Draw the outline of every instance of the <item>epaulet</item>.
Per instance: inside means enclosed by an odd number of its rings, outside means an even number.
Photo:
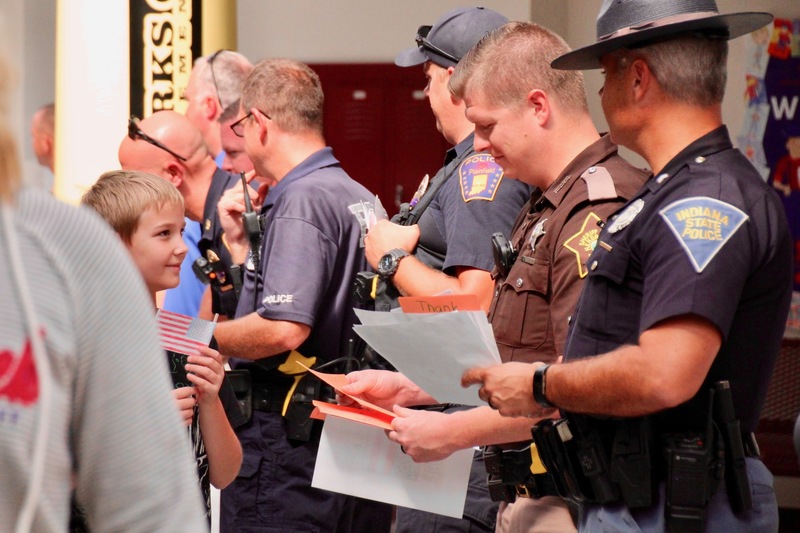
[[[606,168],[601,166],[592,166],[585,171],[581,176],[587,186],[589,200],[592,201],[614,199],[618,197],[614,182],[612,177]]]

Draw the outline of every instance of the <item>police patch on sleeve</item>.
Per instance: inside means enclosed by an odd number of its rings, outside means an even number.
[[[494,158],[488,154],[475,154],[464,160],[459,167],[459,178],[463,201],[482,200],[493,201],[497,189],[503,177],[503,169],[495,163]]]
[[[600,232],[597,222],[602,219],[591,211],[584,221],[579,231],[572,236],[565,242],[563,246],[575,254],[577,262],[577,268],[580,278],[584,278],[588,274],[586,263],[589,257],[596,247]]]
[[[692,197],[674,202],[662,209],[659,213],[683,248],[697,273],[701,273],[734,234],[749,217],[736,207],[716,199],[705,197]]]

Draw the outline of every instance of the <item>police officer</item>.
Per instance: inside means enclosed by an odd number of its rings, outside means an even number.
[[[492,286],[491,276],[492,256],[489,242],[492,232],[509,230],[516,214],[531,193],[527,185],[504,178],[503,171],[489,154],[475,152],[473,126],[464,116],[464,103],[448,93],[447,83],[459,61],[485,34],[508,21],[504,16],[490,9],[476,7],[455,9],[442,15],[433,26],[421,26],[416,36],[417,45],[398,54],[394,62],[401,67],[422,66],[427,82],[425,90],[439,130],[453,147],[446,152],[445,165],[429,180],[425,179],[409,205],[403,205],[400,213],[392,222],[382,221],[370,229],[366,239],[366,257],[381,276],[376,303],[376,310],[388,310],[397,306],[398,295],[423,296],[450,290],[454,293],[476,294],[484,308],[488,310]]]
[[[601,99],[613,139],[641,154],[655,171],[643,189],[604,228],[589,262],[589,273],[572,323],[563,364],[503,365],[467,371],[463,383],[482,383],[481,395],[505,415],[535,415],[555,405],[567,414],[567,424],[537,426],[546,442],[556,445],[542,459],[582,457],[584,464],[563,475],[575,481],[571,494],[582,499],[580,530],[702,531],[777,531],[777,507],[770,474],[759,458],[753,435],[782,337],[791,295],[792,258],[789,232],[779,199],[740,152],[733,148],[721,119],[728,40],[756,29],[772,20],[766,13],[719,14],[713,1],[644,0],[635,2],[604,1],[597,24],[598,43],[559,57],[552,66],[565,69],[604,68],[606,77]]]
[[[563,350],[569,320],[587,271],[586,261],[595,244],[601,223],[639,189],[647,176],[624,161],[607,135],[599,135],[589,115],[582,75],[551,70],[549,62],[569,49],[561,37],[536,24],[510,23],[490,33],[463,58],[450,82],[451,91],[467,105],[467,117],[475,123],[475,147],[499,156],[505,175],[535,187],[534,193],[519,214],[511,234],[509,252],[491,274],[496,279],[490,318],[503,361],[554,361]],[[456,450],[471,446],[530,441],[530,419],[505,419],[486,406],[446,416],[422,411],[402,410],[403,417],[395,421],[392,437],[417,461],[440,460]],[[502,504],[497,526],[498,531],[575,531],[575,526],[564,501],[552,490],[548,493],[531,493],[520,485],[516,502]],[[524,58],[511,70],[508,57]],[[527,463],[521,468],[530,471],[531,455],[526,449]],[[503,472],[498,475],[509,478],[516,472]],[[524,449],[529,443],[513,446]]]
[[[243,84],[254,66],[245,56],[237,52],[223,49],[198,58],[194,63],[184,94],[187,104],[184,114],[201,133],[217,165],[222,167],[225,154],[221,144],[221,137],[223,126],[219,120],[225,109],[232,105],[241,95]]]
[[[318,76],[305,64],[286,59],[271,59],[258,63],[244,85],[240,119],[232,125],[233,131],[244,137],[246,150],[259,175],[275,182],[261,208],[264,226],[258,272],[252,271],[252,253],[239,216],[245,207],[233,189],[219,204],[226,240],[238,265],[244,263],[247,274],[235,320],[219,323],[215,332],[221,352],[234,357],[232,368],[249,370],[252,380],[251,421],[237,429],[244,455],[240,476],[221,494],[221,531],[353,531],[354,498],[310,487],[320,435],[319,424],[309,419],[312,399],[320,397],[319,381],[299,378],[304,371],[295,361],[319,367],[346,355],[354,320],[352,286],[356,273],[366,268],[363,250],[363,239],[375,196],[345,174],[322,135],[322,89]],[[369,528],[373,531],[389,531],[392,510],[386,505],[369,502],[377,511]],[[329,364],[324,368],[333,373],[342,368]]]
[[[516,214],[529,197],[530,188],[522,182],[506,179],[501,168],[490,155],[474,150],[474,127],[464,116],[464,102],[448,93],[447,84],[460,60],[485,34],[507,22],[507,18],[495,11],[479,7],[454,9],[444,14],[431,26],[420,27],[415,38],[417,45],[396,55],[395,63],[402,67],[422,67],[427,83],[425,90],[439,131],[452,146],[446,153],[443,167],[429,181],[425,178],[410,204],[404,205],[392,222],[382,221],[370,229],[366,239],[366,257],[379,274],[375,309],[387,311],[397,306],[397,296],[423,296],[445,292],[475,294],[484,309],[488,309],[492,291],[491,269],[493,263],[490,239],[493,232],[509,230]],[[398,533],[424,531],[494,531],[497,504],[491,501],[485,488],[485,471],[480,452],[476,452],[463,518],[452,518],[398,507],[396,525]]]
[[[120,144],[118,155],[121,167],[125,170],[138,170],[156,174],[173,183],[184,197],[187,218],[200,223],[202,232],[198,244],[200,254],[209,261],[217,263],[216,270],[222,273],[212,285],[212,300],[211,311],[233,317],[236,307],[236,297],[231,280],[226,278],[228,267],[233,264],[227,247],[222,240],[223,231],[218,219],[217,204],[224,191],[239,184],[238,177],[220,169],[216,166],[200,133],[185,116],[173,111],[160,111],[140,121],[130,119],[128,134]],[[182,266],[182,277],[187,275],[194,279],[194,273],[185,272]],[[208,305],[204,316],[210,318]]]

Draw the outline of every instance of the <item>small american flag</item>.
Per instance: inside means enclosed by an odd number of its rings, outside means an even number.
[[[159,309],[156,316],[158,326],[161,345],[164,349],[180,353],[187,353],[196,351],[201,346],[209,346],[216,324],[217,323]]]

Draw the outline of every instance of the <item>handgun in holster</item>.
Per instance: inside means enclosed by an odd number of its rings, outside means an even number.
[[[571,463],[571,469],[583,475],[589,482],[591,499],[596,503],[603,504],[619,501],[621,496],[619,489],[611,479],[609,462],[610,454],[607,452],[599,432],[595,426],[592,418],[583,416],[576,416],[570,419],[572,431],[575,437],[566,443],[568,451],[575,450],[567,454],[567,458]]]
[[[567,420],[563,419],[548,419],[540,422],[532,427],[531,433],[545,467],[554,479],[557,491],[561,497],[579,503],[588,501],[587,493],[590,488],[586,480],[576,475],[567,456],[568,451],[565,443],[573,439]]]
[[[531,432],[545,467],[554,477],[557,490],[565,498],[578,503],[586,502],[607,503],[619,500],[619,491],[610,478],[608,460],[598,433],[587,421],[574,415],[569,419],[547,420],[535,425]]]

